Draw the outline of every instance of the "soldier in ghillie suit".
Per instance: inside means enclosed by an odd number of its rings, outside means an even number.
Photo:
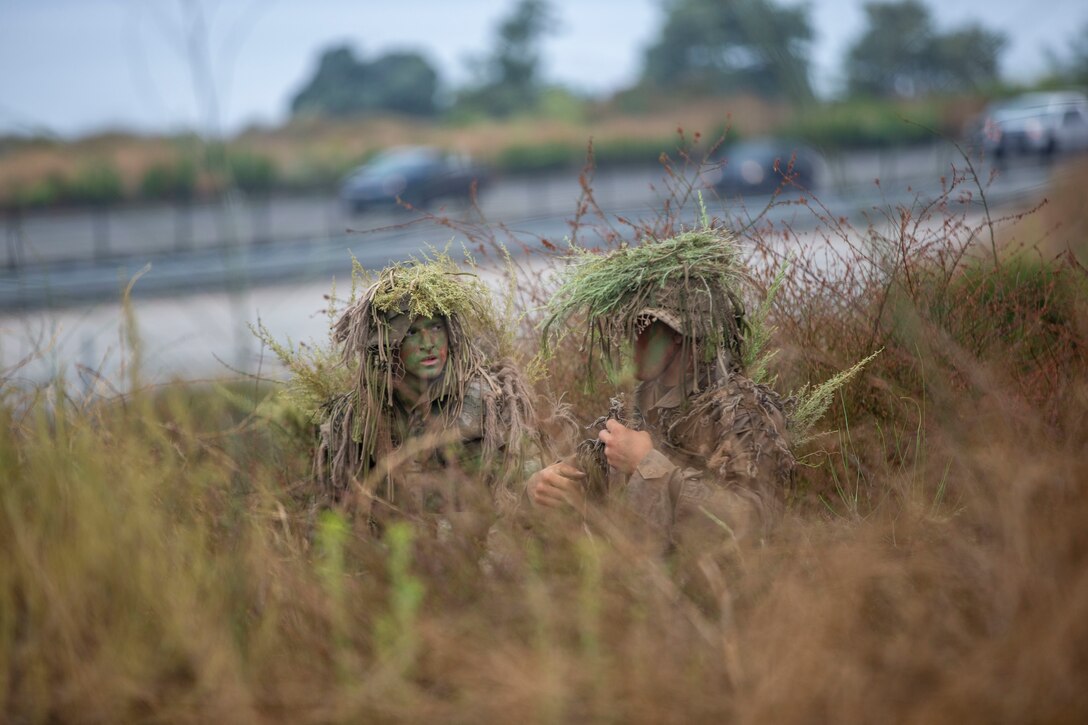
[[[554,296],[545,325],[545,340],[576,313],[585,316],[584,348],[617,365],[614,355],[629,340],[633,346],[635,377],[640,381],[631,404],[615,406],[593,446],[583,446],[583,452],[597,452],[608,469],[606,497],[619,500],[645,534],[636,537],[662,552],[672,547],[702,549],[707,541],[759,540],[775,517],[795,463],[787,439],[785,404],[774,391],[745,377],[743,366],[747,322],[736,290],[741,278],[735,242],[726,232],[704,229],[662,241],[649,241],[602,256],[586,254],[577,259]],[[594,456],[585,455],[545,467],[530,479],[527,486],[531,501],[539,508],[579,506],[587,475],[595,467]]]
[[[357,301],[350,304],[333,327],[333,339],[342,354],[336,366],[347,388],[325,400],[316,412],[321,434],[314,461],[314,472],[333,500],[363,513],[379,532],[390,519],[405,519],[482,541],[496,515],[515,505],[535,443],[530,394],[518,370],[507,360],[496,361],[499,333],[488,290],[477,277],[463,272],[446,256],[434,260],[394,265],[383,270]]]

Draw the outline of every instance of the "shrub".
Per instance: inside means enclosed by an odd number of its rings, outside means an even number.
[[[663,153],[673,153],[677,146],[677,137],[673,135],[650,139],[636,138],[604,138],[594,143],[594,156],[597,164],[603,166],[626,164],[651,165],[657,162]]]
[[[286,170],[279,177],[278,185],[286,188],[302,190],[334,189],[348,173],[363,162],[361,158],[334,154],[315,154],[311,153],[302,158],[293,168]]]
[[[935,106],[900,107],[884,102],[852,101],[808,108],[796,115],[779,130],[781,134],[802,139],[816,146],[829,149],[837,149],[898,146],[934,141],[934,132],[949,132],[955,136],[959,129],[944,129]]]
[[[522,144],[513,144],[502,149],[495,160],[496,167],[504,171],[518,173],[534,173],[572,167],[582,163],[585,157],[585,147],[580,144],[558,141],[544,143]]]
[[[195,164],[189,158],[179,158],[174,161],[155,164],[146,169],[141,179],[140,186],[140,195],[146,199],[183,201],[192,199],[196,191],[197,173]]]
[[[226,155],[226,165],[229,170],[230,178],[237,188],[248,193],[264,193],[270,191],[276,184],[278,177],[278,170],[275,163],[271,158],[255,153],[244,151],[232,151]]]
[[[120,201],[124,195],[121,175],[112,165],[102,162],[86,165],[72,178],[62,183],[59,201],[70,203],[97,206],[104,206]]]
[[[43,179],[24,186],[16,186],[9,195],[10,203],[17,207],[46,207],[58,203],[64,197],[65,179],[56,173]]]

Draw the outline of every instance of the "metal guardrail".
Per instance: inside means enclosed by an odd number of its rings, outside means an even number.
[[[0,309],[16,310],[68,306],[90,300],[117,298],[127,281],[149,263],[151,270],[136,287],[137,294],[175,294],[350,275],[350,250],[368,267],[377,267],[420,250],[426,243],[445,243],[452,233],[447,227],[417,225],[395,228],[396,223],[413,219],[407,214],[385,218],[353,219],[338,209],[333,198],[287,197],[253,207],[238,199],[226,208],[193,205],[182,212],[166,205],[126,209],[124,238],[95,243],[95,230],[83,228],[94,221],[93,213],[108,215],[103,225],[120,235],[121,211],[6,218],[6,263],[0,266]],[[896,162],[902,175],[894,181],[877,186],[864,173],[892,163],[878,156],[854,159],[854,182],[846,186],[841,177],[834,191],[817,194],[835,216],[856,217],[861,212],[897,203],[912,204],[941,193],[940,176],[924,169],[948,157],[936,149],[923,158]],[[566,223],[581,191],[576,180],[565,176],[500,190],[489,202],[508,227],[552,239],[561,239],[570,231]],[[595,179],[598,201],[613,214],[634,218],[657,209],[652,173],[626,170],[619,175]],[[1043,168],[987,192],[992,205],[1041,196],[1049,177]],[[52,225],[55,233],[73,229],[84,236],[77,247],[56,236],[33,247],[27,242],[27,224]],[[367,236],[347,233],[348,226],[373,227],[395,225]],[[185,223],[193,236],[183,240],[177,233],[178,218],[194,214]],[[795,226],[816,223],[812,214],[789,221]],[[750,208],[757,211],[763,203],[752,198]],[[267,217],[261,222],[254,221],[254,215]]]

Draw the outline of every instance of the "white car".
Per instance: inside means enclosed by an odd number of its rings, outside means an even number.
[[[999,161],[1018,156],[1032,156],[1051,158],[1058,154],[1074,153],[1088,150],[1088,97],[1078,91],[1028,93],[1009,100],[993,104],[983,113],[978,126],[980,146],[984,153]]]

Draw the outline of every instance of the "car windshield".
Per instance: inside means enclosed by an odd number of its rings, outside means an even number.
[[[365,165],[364,172],[368,175],[381,176],[393,173],[402,173],[406,171],[423,167],[433,163],[437,155],[432,151],[425,149],[404,149],[384,152]]]
[[[994,107],[991,114],[995,120],[1003,120],[1020,119],[1058,111],[1084,103],[1084,98],[1074,95],[1062,95],[1028,94],[1004,102]]]
[[[758,139],[738,143],[722,152],[724,157],[731,160],[746,159],[762,159],[770,161],[776,158],[787,161],[796,153],[799,157],[803,152],[803,147],[797,142],[787,139]]]

